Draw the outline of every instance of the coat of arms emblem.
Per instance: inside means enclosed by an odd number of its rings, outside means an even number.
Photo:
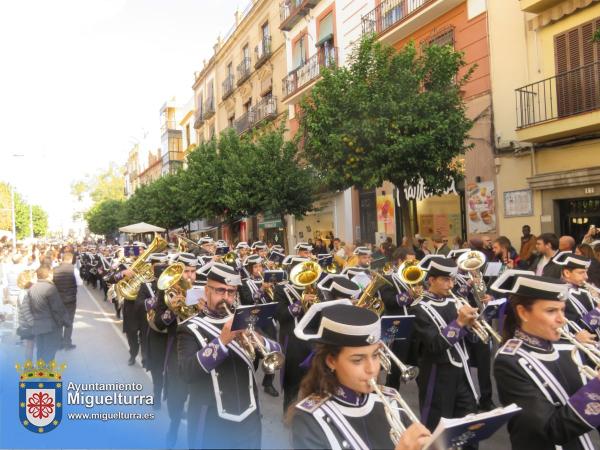
[[[19,374],[19,420],[24,427],[35,433],[45,433],[53,430],[59,425],[62,419],[63,402],[62,397],[62,373],[67,365],[58,366],[54,360],[47,363],[39,359],[35,364],[28,360],[22,365],[16,364],[16,368]]]

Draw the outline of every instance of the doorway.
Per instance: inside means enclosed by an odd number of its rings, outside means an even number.
[[[572,236],[579,244],[592,224],[600,229],[600,197],[594,197],[592,198],[559,200],[560,226],[561,235],[567,235]]]
[[[362,191],[361,189],[359,196],[360,225],[361,237],[361,244],[370,243],[375,244],[375,235],[377,231],[376,191],[375,190],[367,191]]]

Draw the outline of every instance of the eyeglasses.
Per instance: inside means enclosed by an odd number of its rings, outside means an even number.
[[[220,288],[222,287],[217,288],[210,286],[205,286],[211,288],[216,294],[220,295],[224,295],[226,294],[230,296],[235,296],[237,293],[237,289],[232,289]]]

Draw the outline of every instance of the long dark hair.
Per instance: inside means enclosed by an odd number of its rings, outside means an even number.
[[[537,300],[536,298],[517,295],[512,295],[510,297],[503,329],[503,343],[514,337],[515,330],[521,326],[521,320],[517,313],[517,306],[520,305],[529,311]]]
[[[324,344],[316,344],[310,367],[307,373],[301,381],[298,397],[299,401],[310,395],[325,396],[332,394],[339,383],[335,374],[326,364],[326,358],[330,355],[335,358],[340,354],[343,347]],[[296,401],[287,410],[285,422],[290,425],[294,414]]]

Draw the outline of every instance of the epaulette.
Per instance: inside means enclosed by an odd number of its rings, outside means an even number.
[[[296,404],[296,408],[301,410],[312,414],[316,410],[331,397],[329,396],[319,396],[314,394],[305,398]]]
[[[522,345],[523,341],[519,339],[510,339],[501,347],[498,353],[500,354],[509,355],[515,355],[517,351],[520,347]]]

